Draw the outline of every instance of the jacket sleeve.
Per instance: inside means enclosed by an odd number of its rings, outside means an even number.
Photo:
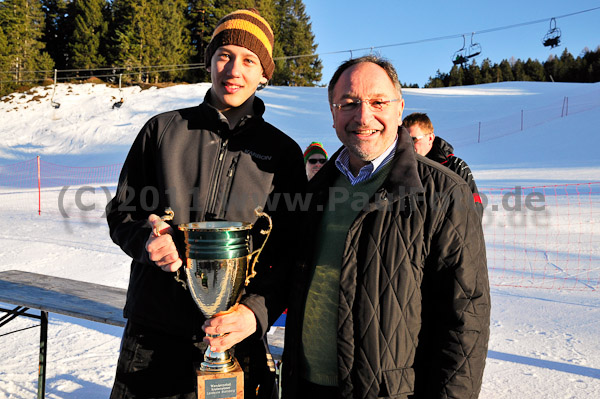
[[[257,332],[259,336],[263,336],[286,308],[286,293],[289,287],[286,282],[287,277],[291,270],[298,237],[298,227],[306,206],[305,195],[307,181],[301,149],[294,143],[294,145],[282,150],[286,155],[277,170],[274,180],[274,191],[270,194],[265,211],[272,216],[273,224],[273,230],[257,265],[257,274],[248,287],[242,303],[247,306],[254,312],[257,319]]]
[[[475,204],[477,212],[481,220],[483,216],[483,207],[481,198],[479,194],[478,188],[474,179],[470,168],[466,162],[460,158],[453,155],[448,158],[448,167],[456,173],[467,182],[468,185],[471,190]]]
[[[157,191],[151,188],[156,187],[153,181],[148,180],[152,170],[152,151],[149,141],[153,123],[151,119],[142,129],[136,138],[129,152],[121,172],[115,196],[106,206],[106,216],[112,240],[128,255],[136,261],[142,263],[150,264],[151,262],[145,249],[145,244],[151,232],[151,228],[146,221],[151,212],[147,205],[157,200]],[[142,193],[146,193],[146,197],[141,198]]]
[[[416,397],[439,398],[477,398],[480,391],[489,335],[490,299],[484,239],[481,224],[472,201],[468,186],[462,183],[453,186],[447,195],[439,197],[437,219],[433,225],[430,249],[425,261],[425,271],[422,289],[422,325],[416,357]]]

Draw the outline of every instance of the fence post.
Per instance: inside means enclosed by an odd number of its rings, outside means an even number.
[[[38,154],[37,159],[37,171],[38,191],[38,215],[41,215],[41,181],[40,162],[40,157]]]
[[[568,96],[564,98],[566,98],[566,111],[565,116],[568,116],[568,105],[569,101],[568,100]]]
[[[524,112],[525,111],[521,110],[521,131],[523,131],[524,119]]]

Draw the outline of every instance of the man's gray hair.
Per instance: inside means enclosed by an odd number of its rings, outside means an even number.
[[[396,70],[391,62],[383,58],[373,55],[367,55],[357,58],[353,58],[346,61],[340,65],[333,75],[328,86],[328,95],[329,103],[333,104],[333,90],[343,72],[352,66],[366,62],[374,63],[384,69],[396,88],[401,98],[402,96],[401,85]]]

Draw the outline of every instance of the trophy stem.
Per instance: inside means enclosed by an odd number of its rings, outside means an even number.
[[[201,371],[218,372],[224,373],[233,370],[235,367],[235,363],[233,359],[228,350],[221,352],[216,352],[212,351],[210,345],[205,352],[204,357],[204,362],[201,363],[200,368]]]

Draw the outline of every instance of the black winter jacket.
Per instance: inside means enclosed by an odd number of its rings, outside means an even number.
[[[351,226],[346,239],[341,268],[337,338],[339,385],[342,398],[476,398],[480,390],[489,336],[490,301],[484,241],[481,224],[473,203],[471,192],[465,182],[446,168],[415,153],[408,132],[402,127],[389,176]],[[310,214],[306,217],[307,239],[301,249],[303,254],[291,280],[283,360],[283,398],[288,399],[296,398],[301,353],[304,306],[310,279],[314,243],[310,239],[318,227],[320,215],[318,210],[327,202],[328,190],[339,173],[334,164],[339,150],[309,183],[309,193],[312,197]]]
[[[465,180],[469,186],[473,195],[477,210],[481,218],[483,215],[483,207],[477,186],[475,182],[470,168],[466,162],[460,158],[454,155],[454,150],[451,144],[440,137],[436,136],[430,150],[426,155],[426,157],[447,167]]]
[[[207,102],[210,95],[208,91],[204,102],[198,106],[160,114],[149,120],[137,136],[123,166],[116,195],[107,206],[107,218],[112,239],[133,259],[124,315],[129,320],[168,334],[200,340],[204,334],[200,328],[204,320],[188,291],[175,281],[174,274],[164,272],[149,260],[145,245],[151,231],[146,221],[151,213],[163,215],[166,207],[171,207],[175,214],[173,225],[197,221],[222,220],[256,222],[253,210],[260,205],[273,217],[273,231],[258,264],[257,282],[268,274],[278,259],[286,259],[276,252],[286,247],[287,227],[296,224],[292,214],[283,209],[284,202],[276,199],[284,194],[304,191],[306,178],[301,150],[291,138],[263,120],[264,102],[254,97],[254,116],[244,117],[235,129],[230,130],[226,118]],[[256,310],[260,334],[267,329],[266,313]],[[257,306],[250,297],[244,303],[252,309]],[[185,251],[179,249],[182,260]]]

